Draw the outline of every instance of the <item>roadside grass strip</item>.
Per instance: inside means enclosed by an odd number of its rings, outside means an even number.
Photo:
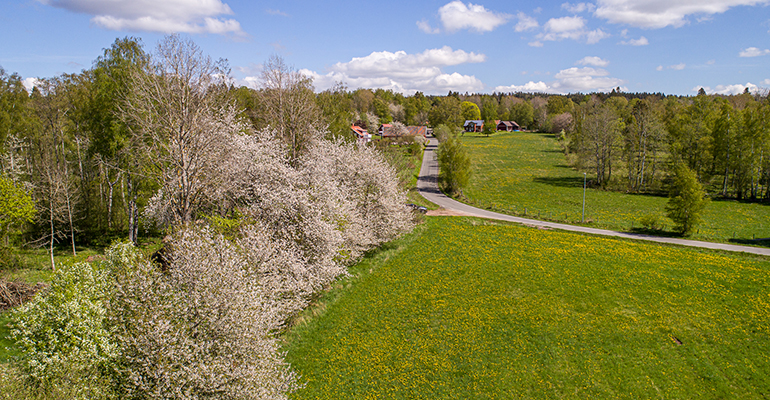
[[[431,217],[412,235],[393,243],[386,257],[371,256],[353,269],[352,276],[327,293],[285,337],[289,361],[307,386],[290,396],[294,399],[429,399],[662,398],[671,399],[766,398],[770,392],[770,259],[545,230],[469,218]]]
[[[471,205],[511,215],[523,216],[525,212],[528,217],[577,224],[581,223],[583,198],[583,174],[568,166],[565,157],[553,135],[544,133],[514,132],[497,134],[489,137],[466,135],[462,139],[468,150],[472,165],[471,180],[464,193]],[[709,203],[697,231],[692,235],[692,239],[720,242],[734,242],[741,244],[770,245],[770,241],[759,241],[759,239],[770,239],[770,203],[763,204],[743,202],[732,200],[716,200]],[[622,231],[642,228],[641,219],[654,215],[664,226],[664,231],[656,234],[670,234],[674,224],[664,216],[667,197],[607,191],[588,187],[586,194],[585,225]],[[623,180],[624,171],[613,170],[613,177]],[[592,172],[587,173],[588,182],[592,179]]]

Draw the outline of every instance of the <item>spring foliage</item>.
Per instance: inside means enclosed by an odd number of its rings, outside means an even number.
[[[451,195],[462,195],[462,190],[468,183],[470,176],[470,159],[460,139],[454,136],[450,136],[438,146],[438,156],[440,168],[439,175],[439,183],[443,190]]]
[[[254,132],[241,118],[225,91],[224,68],[202,54],[193,43],[171,36],[162,43],[150,70],[135,73],[133,90],[122,109],[135,130],[135,146],[144,157],[144,171],[159,189],[144,210],[145,216],[170,229],[162,267],[148,260],[129,244],[115,244],[109,249],[103,271],[84,263],[65,268],[49,291],[17,314],[16,340],[24,346],[23,366],[29,380],[42,387],[82,386],[82,398],[102,398],[118,392],[121,397],[143,399],[283,399],[300,384],[279,353],[276,335],[312,297],[338,277],[366,251],[410,229],[411,218],[396,174],[379,152],[363,145],[323,139],[327,133],[301,121],[291,127],[291,146],[286,146],[286,129],[268,128]],[[293,88],[276,87],[273,94],[289,100],[293,97],[279,91]]]
[[[102,271],[93,268],[90,264],[83,262],[62,266],[55,271],[49,290],[14,311],[12,315],[12,334],[24,354],[23,370],[28,378],[29,385],[37,388],[43,393],[56,391],[58,386],[70,386],[76,390],[72,395],[82,398],[100,398],[107,395],[108,389],[104,373],[116,355],[117,350],[105,324],[106,311],[103,303],[108,287],[108,281]]]
[[[33,222],[36,212],[34,202],[29,194],[24,190],[20,188],[10,179],[0,175],[0,239],[6,238],[12,229],[24,223],[28,223]]]
[[[675,169],[675,173],[671,187],[669,198],[666,208],[667,215],[675,224],[674,230],[683,235],[688,235],[694,231],[709,200],[702,186],[698,181],[695,173],[683,164],[678,164]]]

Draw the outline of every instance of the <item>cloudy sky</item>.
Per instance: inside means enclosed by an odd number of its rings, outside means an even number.
[[[445,94],[449,91],[469,92],[518,91],[558,93],[609,91],[619,86],[624,91],[691,95],[702,87],[709,93],[733,93],[770,87],[770,0],[597,0],[586,2],[485,0],[473,1],[333,1],[161,0],[5,0],[0,19],[0,66],[32,82],[34,78],[77,72],[88,67],[117,37],[138,36],[150,51],[166,33],[188,34],[211,57],[228,59],[238,83],[257,86],[261,65],[272,53],[282,56],[287,63],[313,77],[317,91],[342,81],[349,88],[384,88],[406,93]]]

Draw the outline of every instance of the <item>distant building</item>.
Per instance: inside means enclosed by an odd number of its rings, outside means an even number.
[[[371,139],[371,134],[369,134],[367,130],[355,125],[352,125],[351,128],[352,133],[354,134],[359,141],[364,141],[362,142],[367,143],[372,140]]]
[[[392,124],[381,124],[379,127],[378,131],[379,135],[383,138],[390,137],[397,137],[402,136],[394,127]]]
[[[497,131],[508,131],[508,132],[521,130],[520,126],[515,122],[513,121],[498,121],[497,124]]]
[[[484,120],[466,120],[463,126],[465,132],[482,132],[484,124]]]
[[[428,127],[426,126],[408,126],[406,127],[408,131],[410,136],[419,136],[426,137],[429,133]]]

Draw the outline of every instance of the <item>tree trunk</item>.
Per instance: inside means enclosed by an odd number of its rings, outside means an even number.
[[[69,190],[67,190],[66,195],[66,203],[70,228],[71,243],[72,247],[73,256],[77,256],[76,251],[74,233],[74,227],[72,215],[72,210],[70,198]]]
[[[108,202],[108,211],[107,215],[108,229],[111,230],[112,228],[112,222],[113,218],[112,214],[113,200],[114,187],[119,181],[121,176],[121,172],[119,171],[114,182],[109,181],[109,171],[108,169],[107,181],[109,187],[107,204]]]
[[[55,233],[54,226],[54,203],[53,196],[51,196],[49,204],[49,209],[50,215],[49,213],[50,231],[50,243],[49,250],[51,266],[53,271],[55,271],[54,250],[54,237]]]
[[[137,221],[137,212],[136,201],[137,197],[135,193],[132,180],[131,181],[130,176],[127,180],[128,191],[129,193],[128,214],[128,225],[129,235],[128,239],[136,245],[137,241],[138,226]]]

